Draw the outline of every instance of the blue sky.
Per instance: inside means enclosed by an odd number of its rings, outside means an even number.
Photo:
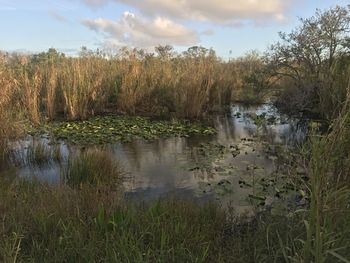
[[[0,50],[11,51],[25,51],[36,52],[46,50],[51,47],[72,55],[83,46],[93,49],[100,48],[117,48],[122,46],[139,47],[151,50],[157,44],[169,44],[175,46],[177,50],[183,50],[192,45],[200,45],[214,48],[221,57],[228,57],[231,50],[234,58],[254,49],[261,51],[277,40],[279,31],[288,32],[297,25],[297,17],[308,17],[314,14],[316,8],[324,9],[337,5],[347,5],[348,1],[340,0],[177,0],[29,0],[0,0],[0,30],[2,37],[0,44]]]

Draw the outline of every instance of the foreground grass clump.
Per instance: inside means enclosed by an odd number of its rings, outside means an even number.
[[[118,188],[118,184],[120,185],[121,181],[121,177],[122,173],[118,163],[111,154],[106,151],[100,150],[93,150],[91,149],[81,153],[69,160],[67,171],[65,175],[68,185],[75,187],[80,186],[86,184],[93,186],[99,186],[108,185],[115,189]]]
[[[348,86],[347,99],[338,118],[334,120],[329,134],[320,138],[314,137],[311,141],[311,146],[312,154],[310,158],[309,170],[311,182],[311,199],[308,223],[307,228],[308,237],[305,246],[305,259],[317,262],[343,262],[349,262],[350,256],[350,211],[349,207],[350,193],[350,106],[350,82]]]
[[[283,261],[283,255],[278,240],[278,236],[284,240],[293,232],[299,233],[296,217],[265,215],[261,214],[255,219],[251,220],[235,217],[232,211],[226,211],[215,204],[199,204],[193,201],[167,198],[147,204],[120,200],[116,201],[115,197],[98,186],[94,188],[88,186],[78,189],[66,187],[51,187],[36,182],[32,182],[1,176],[0,181],[0,219],[2,223],[0,229],[0,261],[5,262],[260,262]]]
[[[333,121],[328,134],[322,135],[311,134],[308,144],[305,145],[306,152],[304,156],[308,170],[307,176],[309,180],[306,184],[310,202],[305,209],[294,212],[294,214],[301,213],[303,219],[298,223],[299,227],[304,225],[304,229],[299,233],[293,230],[286,239],[281,238],[280,241],[284,256],[286,262],[349,262],[350,256],[350,211],[349,207],[350,193],[350,161],[350,86],[348,86],[347,98],[338,117]],[[298,252],[298,247],[301,248]]]
[[[0,260],[7,262],[22,261],[47,262],[95,262],[99,261],[116,262],[168,262],[181,261],[204,262],[212,253],[218,253],[220,247],[218,243],[222,228],[222,223],[225,219],[225,214],[212,205],[198,206],[190,202],[180,201],[167,201],[157,202],[151,205],[120,204],[113,204],[100,193],[91,189],[87,190],[74,191],[68,188],[51,188],[47,186],[23,181],[7,181],[1,184],[1,201],[0,206],[2,225],[0,232]]]
[[[153,121],[147,118],[141,117],[107,116],[95,117],[87,121],[65,122],[51,123],[33,131],[32,134],[39,133],[49,133],[55,138],[65,140],[71,143],[83,145],[90,144],[105,144],[119,141],[124,142],[128,142],[135,138],[141,138],[147,140],[157,139],[161,137],[180,136],[185,136],[185,137],[196,134],[209,135],[215,134],[216,132],[214,128],[209,127],[198,124],[191,124],[187,122]]]

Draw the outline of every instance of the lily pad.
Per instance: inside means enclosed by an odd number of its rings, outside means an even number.
[[[202,135],[211,135],[217,133],[214,128],[195,123],[184,122],[180,121],[156,121],[143,117],[131,117],[110,115],[108,116],[95,117],[85,121],[63,122],[50,123],[43,126],[32,129],[29,129],[29,134],[33,135],[42,134],[50,134],[54,139],[66,141],[73,144],[85,145],[98,144],[107,144],[119,141],[128,142],[135,138],[140,138],[146,140],[153,140],[162,137],[170,137],[175,136],[186,137],[197,134]]]

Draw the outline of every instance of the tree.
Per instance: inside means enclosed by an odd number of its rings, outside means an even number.
[[[267,55],[271,64],[275,75],[288,78],[295,87],[295,93],[304,94],[297,98],[304,100],[297,105],[307,105],[312,108],[321,107],[320,102],[324,100],[324,96],[330,95],[331,91],[335,85],[336,79],[339,73],[335,70],[339,61],[345,56],[350,55],[350,42],[349,38],[350,28],[350,5],[345,7],[337,6],[325,11],[317,10],[314,16],[306,19],[300,18],[300,26],[288,34],[279,32],[281,40],[277,44],[273,45]]]
[[[158,57],[162,60],[167,60],[174,56],[174,48],[172,46],[168,45],[162,46],[160,45],[155,47],[155,51]]]
[[[193,46],[189,48],[188,47],[187,51],[183,52],[184,57],[197,58],[195,59],[209,57],[216,58],[216,54],[214,50],[212,48],[208,49],[201,46]]]
[[[337,57],[349,53],[349,45],[350,19],[349,13],[350,9],[350,5],[346,7],[337,6],[324,12],[317,10],[315,15],[310,18],[304,19],[300,18],[301,26],[297,28],[288,34],[279,32],[281,41],[271,47],[271,51],[269,55],[271,60],[276,66],[276,73],[291,77],[299,82],[303,81],[307,76],[317,80],[324,74],[330,74]]]
[[[57,50],[53,48],[49,48],[47,52],[42,52],[38,54],[33,55],[32,60],[33,63],[41,63],[51,61],[58,61],[64,58],[65,56],[65,54],[57,51]]]

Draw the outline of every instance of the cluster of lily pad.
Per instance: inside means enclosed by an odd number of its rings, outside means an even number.
[[[298,206],[302,206],[308,198],[304,190],[305,188],[305,183],[308,179],[306,172],[300,163],[300,156],[291,149],[277,145],[272,146],[274,147],[269,146],[265,148],[265,153],[267,157],[275,162],[277,167],[271,174],[267,174],[264,176],[258,176],[254,185],[254,195],[248,195],[252,203],[259,206],[265,206],[267,199],[273,200],[274,204],[278,200],[284,200],[284,205]],[[253,187],[251,183],[247,180],[243,180],[239,182],[241,187]]]
[[[217,143],[203,143],[192,149],[195,159],[195,164],[188,169],[190,171],[205,173],[210,179],[214,176],[219,179],[200,182],[197,194],[200,196],[209,193],[215,194],[218,197],[235,192],[237,187],[246,189],[246,199],[249,203],[259,207],[265,207],[271,203],[284,202],[284,204],[299,205],[303,204],[306,198],[303,183],[305,173],[298,163],[298,155],[294,156],[294,152],[280,145],[272,145],[254,140],[253,138],[242,138],[240,143],[228,145],[224,145]],[[266,169],[261,165],[251,163],[247,161],[242,161],[242,155],[253,154],[255,159],[268,159],[274,162],[275,166],[274,170],[270,171]],[[240,165],[236,166],[236,161],[233,160],[241,156],[237,163],[245,163],[245,166]],[[259,152],[255,152],[255,148],[259,148]],[[233,159],[230,159],[231,154]]]
[[[194,155],[194,164],[188,170],[190,171],[194,171],[199,170],[208,174],[213,174],[217,172],[219,168],[224,169],[221,164],[217,167],[213,167],[213,163],[220,163],[220,162],[225,156],[225,155],[228,151],[227,147],[219,143],[214,143],[211,142],[207,143],[202,143],[195,147],[191,150],[191,154]]]
[[[74,144],[82,145],[105,144],[116,142],[128,142],[136,138],[147,140],[151,140],[163,137],[179,136],[186,137],[197,134],[204,135],[212,135],[216,133],[215,129],[211,127],[199,124],[182,121],[157,121],[144,117],[136,117],[109,115],[96,117],[84,121],[62,122],[49,123],[41,127],[29,130],[29,133],[33,135],[42,134],[48,134],[57,140],[62,140]]]

